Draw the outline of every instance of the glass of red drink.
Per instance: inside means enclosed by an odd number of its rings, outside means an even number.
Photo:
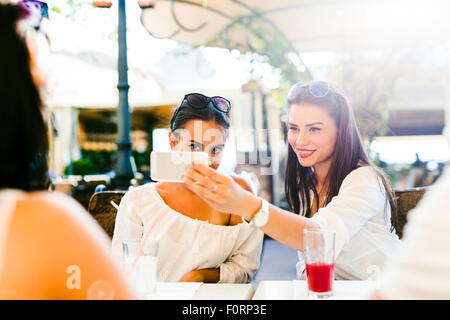
[[[308,288],[308,296],[315,298],[326,298],[332,296],[333,292],[334,269],[335,249],[335,230],[323,229],[310,230],[304,229],[304,253],[306,265],[306,272]]]

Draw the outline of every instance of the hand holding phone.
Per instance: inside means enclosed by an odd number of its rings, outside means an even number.
[[[207,166],[209,162],[208,154],[201,152],[175,151],[166,152],[157,151],[153,151],[150,156],[151,180],[160,181],[183,182],[182,177],[186,172],[186,168],[194,164],[203,164]]]

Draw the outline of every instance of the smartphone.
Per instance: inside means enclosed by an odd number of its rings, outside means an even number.
[[[151,179],[155,181],[161,181],[182,182],[182,176],[186,174],[186,168],[194,164],[203,164],[207,166],[209,162],[208,155],[204,152],[197,152],[175,151],[166,152],[158,151],[152,151],[150,157],[150,171]]]

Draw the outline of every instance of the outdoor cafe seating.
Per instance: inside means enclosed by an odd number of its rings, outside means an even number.
[[[20,5],[24,11],[11,33],[27,41],[27,78],[42,95],[36,103],[42,112],[49,143],[27,167],[30,172],[40,168],[44,191],[61,192],[77,201],[109,237],[111,253],[140,298],[172,300],[253,300],[308,299],[308,293],[330,293],[319,297],[335,299],[370,299],[379,273],[367,278],[368,268],[375,267],[382,272],[387,258],[403,258],[395,246],[414,238],[414,215],[432,220],[431,212],[447,213],[418,205],[449,164],[450,114],[450,58],[450,23],[445,9],[450,9],[449,0],[385,1],[244,0],[218,1],[144,1],[0,0],[1,6]],[[215,218],[226,219],[217,210],[229,213],[229,219],[218,226],[240,235],[250,230],[258,245],[250,245],[249,237],[236,245],[214,230],[210,232],[221,248],[228,244],[233,252],[217,249],[198,231],[198,248],[178,236],[187,229],[171,224],[148,236],[160,220],[151,212],[151,226],[142,221],[145,238],[124,222],[124,232],[119,232],[120,205],[127,191],[155,181],[180,181],[152,175],[158,166],[151,153],[187,150],[177,131],[192,126],[196,131],[187,151],[195,151],[197,146],[220,168],[219,173],[245,175],[261,206],[247,219],[257,200],[246,194],[240,197],[236,184],[219,184],[220,178],[208,180],[212,188],[197,177],[206,170],[186,170],[196,178],[183,180],[192,193],[184,196],[182,188],[165,189],[176,205],[190,218],[208,224]],[[330,200],[342,190],[345,170],[361,162],[379,167],[385,190],[393,188],[398,223],[390,234],[387,225],[375,226],[371,222],[383,222],[388,204],[373,189],[366,192],[357,183],[361,181],[372,187],[371,180],[364,175],[347,183],[358,203]],[[204,267],[188,262],[189,272],[181,268],[184,256],[197,259],[201,252],[220,254],[220,259]],[[268,203],[290,212],[290,206],[307,211],[308,220],[270,207]],[[321,281],[331,284],[326,290],[311,290],[315,271]],[[448,249],[445,244],[439,248],[431,236],[421,236],[416,243],[432,242],[426,248]],[[250,269],[228,279],[226,269],[236,265]],[[206,136],[211,128],[220,133],[208,150]],[[183,270],[186,277],[165,278],[171,269]],[[309,233],[319,233],[319,250],[309,240]],[[383,232],[384,237],[366,237],[365,230]],[[209,130],[201,142],[196,140],[198,128]],[[402,276],[417,268],[398,264]],[[90,259],[96,272],[104,270],[95,259]],[[168,162],[165,167],[171,172],[182,167]],[[187,246],[172,250],[172,239]],[[197,126],[193,120],[209,122],[210,126]],[[49,166],[37,166],[42,155]],[[254,246],[249,259],[242,251]],[[304,201],[312,189],[314,202]],[[415,247],[410,260],[419,261]],[[8,75],[5,83],[20,83]],[[342,208],[333,213],[333,205],[340,202]],[[367,205],[365,195],[377,197]],[[322,259],[310,259],[310,250]],[[21,98],[18,90],[6,90]],[[15,144],[12,149],[4,154],[15,155]],[[437,235],[436,228],[429,227],[430,234]],[[168,229],[174,236],[160,235]],[[368,216],[374,206],[377,216]],[[165,257],[175,259],[165,266]],[[195,194],[205,201],[189,198]],[[250,222],[246,226],[238,214]],[[13,102],[11,110],[20,110]],[[439,264],[432,259],[419,260]],[[9,118],[27,119],[26,115]],[[425,289],[420,294],[431,297]],[[144,203],[140,200],[129,207]]]
[[[306,288],[306,282],[302,280],[294,280],[286,281],[261,278],[257,283],[239,284],[218,284],[196,283],[168,283],[158,282],[156,292],[148,299],[165,300],[187,299],[192,300],[222,300],[226,295],[229,299],[238,300],[298,300],[309,299]],[[88,211],[104,230],[111,239],[113,235],[117,210],[113,204],[119,205],[126,191],[100,191],[92,195],[89,202]],[[426,192],[426,187],[395,191],[398,210],[398,227],[396,231],[401,239],[403,233],[403,228],[407,222],[408,212],[416,206]],[[374,285],[374,281],[335,281],[335,293],[333,299],[352,300],[367,299]],[[272,268],[269,264],[274,262],[266,259],[259,269]],[[259,273],[266,274],[263,270],[258,270]]]

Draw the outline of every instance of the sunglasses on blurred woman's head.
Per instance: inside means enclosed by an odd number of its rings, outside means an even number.
[[[287,96],[289,100],[292,100],[296,98],[300,92],[307,88],[309,89],[309,93],[315,97],[320,98],[324,97],[328,94],[329,90],[329,85],[327,82],[323,81],[314,81],[307,83],[299,82],[292,86]]]
[[[22,0],[19,4],[27,10],[29,10],[27,11],[34,10],[39,11],[42,17],[49,18],[48,13],[48,7],[46,3],[36,0]]]

